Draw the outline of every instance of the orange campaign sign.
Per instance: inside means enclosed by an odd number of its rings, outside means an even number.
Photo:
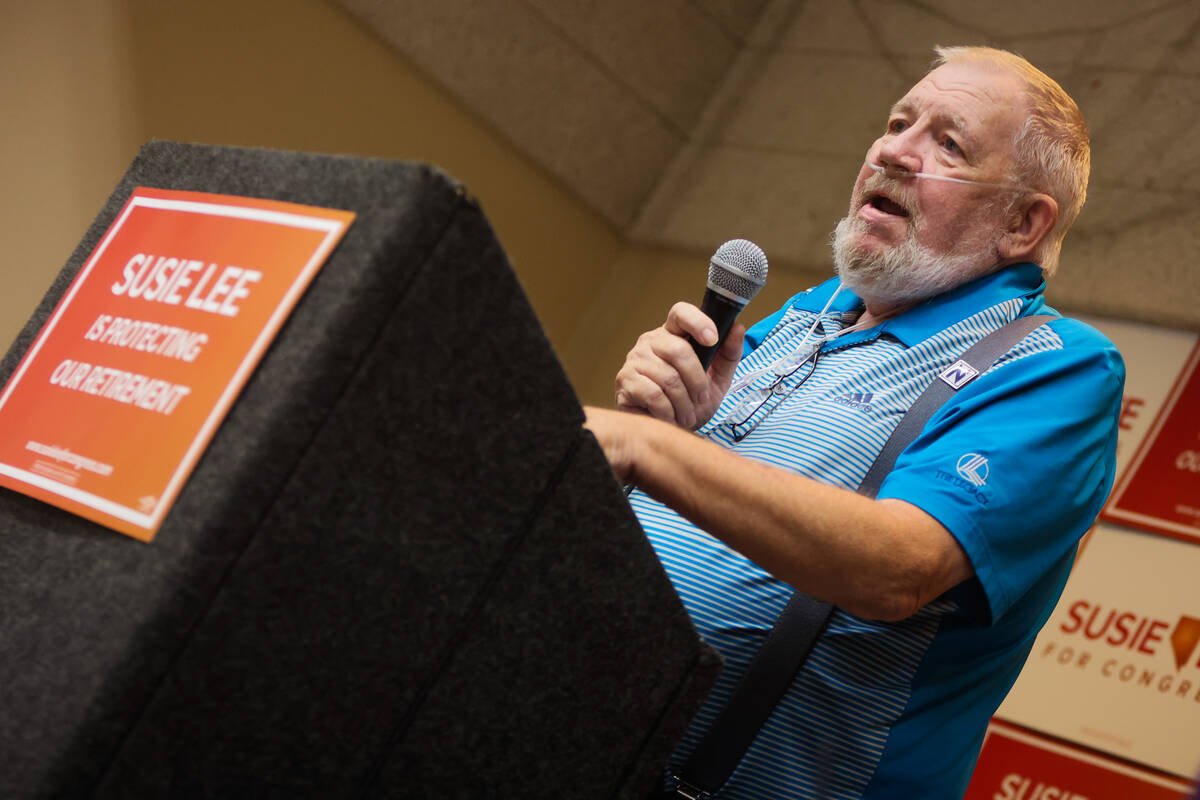
[[[1200,544],[1200,344],[1196,344],[1160,413],[1129,467],[1118,482],[1102,515],[1103,519]]]
[[[355,217],[352,212],[259,199],[138,187],[84,265],[0,395],[0,484],[147,542],[152,539],[212,435],[299,298]]]

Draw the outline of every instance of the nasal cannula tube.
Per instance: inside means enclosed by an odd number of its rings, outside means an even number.
[[[866,162],[866,165],[878,173],[894,179],[916,178],[938,180],[962,184],[1011,189],[1016,190],[1027,190],[1024,186],[1018,184],[985,182],[923,172],[913,172],[893,167],[889,168],[881,165]]]

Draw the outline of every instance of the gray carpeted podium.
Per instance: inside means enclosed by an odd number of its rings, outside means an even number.
[[[162,143],[143,148],[0,368],[4,381],[135,185],[255,196],[356,211],[358,218],[290,317],[209,446],[153,543],[146,545],[14,492],[0,489],[0,797],[172,797],[636,798],[656,787],[669,751],[716,674],[717,656],[700,643],[591,436],[580,429],[582,413],[481,211],[460,187],[433,168],[388,161]]]

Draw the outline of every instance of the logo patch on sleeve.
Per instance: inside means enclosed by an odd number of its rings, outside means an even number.
[[[985,486],[988,475],[988,460],[979,454],[967,453],[960,458],[956,466],[956,470],[959,475],[977,487]]]
[[[991,493],[985,490],[990,471],[988,459],[983,455],[976,453],[966,453],[958,459],[953,472],[943,469],[936,469],[935,474],[936,478],[958,487],[968,493],[979,503],[986,506],[989,502]]]

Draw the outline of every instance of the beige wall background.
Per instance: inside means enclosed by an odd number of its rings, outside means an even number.
[[[7,349],[140,147],[151,139],[355,154],[435,163],[462,181],[479,198],[580,398],[597,405],[610,403],[611,378],[638,332],[657,324],[675,299],[700,300],[709,253],[681,253],[627,245],[605,221],[569,194],[561,184],[402,59],[344,11],[324,0],[177,0],[48,0],[36,3],[0,0],[0,156],[8,189],[0,200],[5,248],[0,267],[0,343]],[[763,316],[784,298],[822,276],[780,275],[777,269],[768,288],[746,314]]]

